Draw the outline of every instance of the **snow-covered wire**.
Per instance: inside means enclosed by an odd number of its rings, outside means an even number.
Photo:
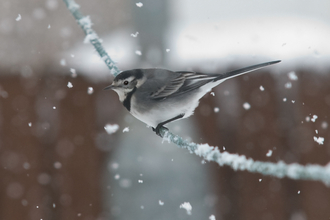
[[[244,170],[255,173],[259,173],[264,175],[268,175],[280,178],[287,177],[293,179],[309,180],[322,181],[325,185],[330,186],[330,162],[327,166],[313,165],[309,164],[305,166],[295,163],[291,164],[287,164],[282,161],[275,163],[269,162],[255,161],[251,158],[247,159],[244,155],[232,154],[225,152],[220,152],[218,148],[210,146],[207,144],[198,144],[184,140],[183,138],[164,129],[161,129],[160,132],[163,137],[163,139],[175,144],[180,148],[187,149],[192,153],[194,153],[208,161],[213,161],[217,163],[221,166],[226,165],[235,170]],[[115,76],[119,74],[119,70],[104,49],[95,31],[91,29],[92,24],[89,17],[84,17],[79,10],[79,5],[74,2],[74,0],[63,0],[66,4],[68,8],[84,31],[86,35],[86,40],[88,39],[96,49],[108,67]]]
[[[83,16],[79,9],[81,7],[73,0],[63,0],[70,11],[78,23],[85,33],[86,37],[84,42],[88,42],[89,41],[94,47],[111,72],[114,76],[118,75],[120,71],[113,60],[110,57],[103,47],[99,38],[95,31],[90,27],[92,27],[92,23],[89,16]]]
[[[244,155],[232,154],[225,152],[220,152],[218,148],[210,146],[207,144],[198,144],[184,140],[183,138],[168,131],[162,128],[160,132],[163,137],[163,140],[176,144],[179,148],[188,149],[190,153],[194,153],[208,161],[213,161],[217,163],[221,166],[227,165],[228,166],[235,170],[247,171],[255,173],[259,173],[264,175],[268,175],[280,178],[287,177],[293,179],[310,180],[321,181],[330,188],[330,163],[324,166],[309,164],[305,166],[295,163],[287,164],[282,161],[275,163],[269,162],[255,161],[251,158],[247,159]]]

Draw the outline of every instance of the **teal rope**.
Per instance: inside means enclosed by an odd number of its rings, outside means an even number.
[[[89,40],[105,63],[110,70],[113,75],[116,76],[120,73],[120,71],[113,60],[110,57],[102,45],[98,36],[95,31],[91,28],[92,24],[90,19],[89,16],[83,16],[79,9],[81,7],[73,0],[63,0],[70,11],[76,20],[77,22],[86,34],[86,40]]]

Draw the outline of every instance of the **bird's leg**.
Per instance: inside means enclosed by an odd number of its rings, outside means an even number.
[[[183,117],[184,115],[185,114],[181,114],[175,117],[160,123],[155,127],[157,128],[152,128],[155,133],[159,136],[162,137],[160,133],[160,129],[163,128],[167,130],[169,129],[165,127],[164,126],[164,125],[170,122],[174,121]]]

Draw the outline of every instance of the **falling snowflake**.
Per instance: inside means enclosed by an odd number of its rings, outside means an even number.
[[[315,142],[317,142],[319,145],[323,145],[324,143],[324,137],[318,137],[314,136],[313,138]]]
[[[60,65],[65,66],[66,64],[66,60],[65,59],[61,59],[60,61]]]
[[[105,131],[109,134],[113,134],[113,133],[117,132],[118,128],[119,130],[119,125],[115,124],[111,125],[113,124],[106,124],[104,127]]]
[[[209,220],[216,220],[215,216],[213,215],[212,214],[209,218]]]
[[[292,83],[291,82],[288,82],[285,84],[285,88],[288,89],[292,88]]]
[[[246,101],[243,105],[243,107],[245,110],[249,110],[251,107],[251,105],[247,102]]]
[[[185,209],[186,210],[188,215],[191,215],[192,207],[190,203],[188,202],[184,202],[184,203],[180,205],[181,210],[182,209]]]
[[[68,88],[72,88],[73,86],[71,82],[68,82],[67,86]]]
[[[298,78],[295,72],[293,71],[292,71],[288,73],[288,76],[290,80],[294,81],[298,80]]]
[[[136,50],[135,53],[136,54],[139,56],[143,55],[142,54],[142,52],[138,50]]]
[[[135,4],[137,5],[136,6],[141,8],[143,5],[143,3],[139,2]]]
[[[89,95],[93,94],[94,90],[93,87],[88,87],[87,92]]]
[[[317,115],[313,115],[313,117],[311,119],[312,122],[315,122],[318,117]]]
[[[135,38],[138,36],[139,32],[136,32],[134,35],[132,32],[131,36]]]
[[[268,150],[267,154],[265,155],[268,157],[272,156],[272,150]]]
[[[18,14],[18,17],[14,20],[19,21],[22,19],[22,18],[20,14]]]

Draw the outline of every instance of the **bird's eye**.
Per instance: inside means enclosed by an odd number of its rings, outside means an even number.
[[[127,81],[128,80],[124,81],[124,83],[122,84],[127,85],[130,83]]]

